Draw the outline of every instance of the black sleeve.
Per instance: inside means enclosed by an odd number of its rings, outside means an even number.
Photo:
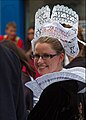
[[[17,57],[13,52],[6,48],[3,48],[0,44],[0,120],[25,120],[26,118],[25,114],[24,101],[23,91],[21,78],[21,74],[20,63]]]
[[[78,96],[77,92],[78,90],[78,86],[77,82],[73,80],[68,80],[70,81],[63,81],[54,83],[45,88],[42,93],[38,102],[34,108],[33,108],[28,117],[28,120],[79,120],[78,117],[79,117],[78,114],[79,116],[78,109]]]

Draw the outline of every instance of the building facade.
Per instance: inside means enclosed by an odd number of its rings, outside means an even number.
[[[85,31],[86,24],[85,21],[85,0],[0,0],[0,34],[5,34],[5,27],[8,22],[12,21],[16,22],[17,26],[17,33],[24,41],[24,39],[26,35],[27,28],[30,26],[34,26],[34,20],[35,12],[44,5],[45,7],[45,5],[49,5],[51,9],[53,6],[54,5],[58,4],[62,5],[62,4],[71,8],[76,11],[79,16],[80,20],[80,23],[83,28],[84,28],[84,33]]]

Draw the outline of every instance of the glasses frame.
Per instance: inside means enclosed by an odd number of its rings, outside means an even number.
[[[32,59],[39,60],[40,56],[43,60],[51,59],[56,56],[58,55],[56,54],[45,54],[41,55],[37,54],[33,54],[32,57]]]

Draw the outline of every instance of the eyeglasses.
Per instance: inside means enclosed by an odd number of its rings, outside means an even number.
[[[57,56],[57,54],[52,54],[54,55],[50,54],[45,54],[41,55],[37,54],[35,54],[31,56],[33,57],[31,58],[38,60],[40,57],[44,60],[50,59],[54,57],[55,56]]]

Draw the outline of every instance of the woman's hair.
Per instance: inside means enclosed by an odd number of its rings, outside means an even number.
[[[31,48],[32,50],[31,41],[32,40],[29,40],[28,36],[25,41],[25,45],[23,46],[25,46],[25,50],[26,52],[30,50]],[[33,32],[33,36],[34,34],[34,28],[35,30],[34,26],[30,26],[29,28],[28,26],[27,32],[31,30],[32,28]]]
[[[30,65],[29,63],[28,65],[28,59],[25,54],[25,51],[22,49],[17,47],[15,43],[9,40],[5,41],[7,40],[4,40],[0,42],[3,46],[8,48],[12,50],[14,53],[15,51],[15,53],[18,57],[21,63],[22,68],[24,66],[22,66],[23,64],[26,68],[27,72],[29,72],[30,75],[34,78],[35,78],[35,74],[34,70]]]
[[[38,39],[39,40],[35,42],[35,46],[37,43],[46,43],[52,46],[51,47],[51,48],[56,51],[57,55],[58,54],[64,53],[65,55],[65,51],[62,45],[58,39],[49,37],[41,37]]]
[[[33,29],[34,30],[35,29],[34,26],[30,26],[30,28],[29,26],[27,30]]]

